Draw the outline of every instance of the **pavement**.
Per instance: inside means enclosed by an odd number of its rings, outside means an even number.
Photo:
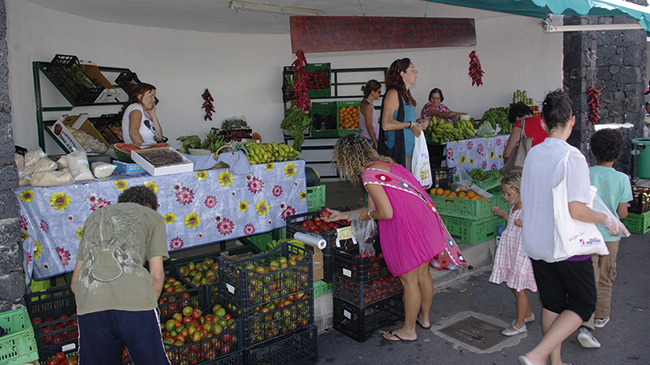
[[[542,336],[540,320],[542,307],[537,293],[529,293],[531,306],[538,319],[528,325],[528,332],[510,338],[482,351],[442,334],[437,330],[459,319],[472,316],[503,328],[516,317],[515,297],[505,285],[496,285],[488,282],[492,265],[482,265],[439,286],[434,275],[435,294],[430,315],[432,328],[428,330],[417,327],[418,340],[413,342],[392,342],[382,339],[381,332],[400,327],[401,323],[378,330],[366,342],[360,343],[333,329],[328,329],[318,337],[319,364],[430,364],[435,363],[452,364],[518,364],[517,357],[526,353],[538,344]],[[644,235],[636,234],[622,240],[617,260],[618,273],[613,288],[611,321],[603,328],[595,330],[594,334],[602,345],[600,349],[585,349],[577,342],[575,333],[565,340],[562,350],[563,361],[574,365],[623,364],[650,364],[650,342],[646,329],[650,323],[650,285],[646,258],[650,257],[650,232]],[[328,206],[337,206],[335,201],[330,201],[330,188],[334,194],[334,184],[328,183]],[[345,188],[358,194],[358,188]]]

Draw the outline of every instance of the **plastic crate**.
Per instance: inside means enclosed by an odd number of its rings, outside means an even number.
[[[312,252],[308,250],[291,244],[287,242],[281,242],[273,251],[240,260],[235,260],[225,257],[220,257],[219,272],[219,299],[224,304],[229,304],[231,309],[237,309],[239,312],[277,300],[299,292],[313,289],[313,267]],[[289,258],[292,254],[303,255],[302,259],[294,265],[264,273],[259,273],[253,269],[259,267],[268,268],[272,261],[280,261],[280,257]]]
[[[332,280],[333,262],[333,258],[332,251],[336,249],[334,248],[325,248],[327,249],[321,251],[323,251],[323,270],[324,276],[322,280],[323,281],[327,283],[331,284]],[[326,255],[325,251],[329,252]]]
[[[628,211],[631,213],[640,214],[650,210],[650,187],[632,186],[633,200],[628,203]]]
[[[492,208],[495,204],[495,196],[478,200],[473,200],[434,195],[430,195],[431,198],[439,214],[452,217],[463,218],[469,220],[479,220],[493,216]]]
[[[326,185],[319,185],[315,186],[307,187],[307,194],[308,210],[311,211],[318,210],[325,206],[326,200]]]
[[[457,242],[473,245],[496,237],[498,224],[505,225],[506,221],[500,216],[494,215],[491,217],[479,220],[473,220],[441,215],[441,217],[449,232]]]
[[[206,296],[207,292],[203,288],[197,287],[190,287],[183,290],[171,293],[163,294],[162,293],[158,301],[158,306],[160,310],[160,317],[162,322],[164,322],[175,313],[180,311],[187,306],[203,308],[209,304]]]
[[[650,231],[650,210],[641,214],[629,213],[627,217],[621,220],[623,222],[630,232],[644,234]]]
[[[333,289],[333,297],[341,299],[349,303],[362,307],[364,307],[392,296],[393,295],[403,292],[403,288],[400,279],[388,274],[388,275],[363,282],[357,282],[338,275],[333,275],[332,285]]]
[[[336,102],[312,102],[311,107],[311,116],[312,120],[311,127],[311,133],[312,137],[334,137],[338,136],[338,111]]]
[[[341,136],[351,134],[361,133],[361,129],[358,125],[359,119],[359,113],[356,109],[355,112],[356,128],[347,128],[345,129],[341,128],[341,120],[340,109],[352,106],[353,108],[357,108],[361,105],[361,101],[355,100],[357,101],[337,101],[337,121],[338,135]]]
[[[34,336],[34,331],[30,322],[29,316],[26,308],[22,307],[17,309],[0,313],[0,326],[7,331],[6,335],[0,337],[0,364],[7,365],[20,365],[37,360],[39,358],[37,350],[37,345]]]
[[[126,71],[119,74],[115,81],[115,83],[121,87],[130,97],[133,89],[132,87],[142,82],[138,78],[136,72]]]
[[[392,325],[396,322],[404,319],[404,313],[403,296],[401,293],[388,298],[365,307],[360,307],[337,298],[333,298],[333,328],[343,333],[359,342],[363,342],[370,338],[376,330]]]
[[[334,250],[333,259],[332,276],[340,276],[356,282],[362,282],[377,278],[384,277],[390,274],[382,255],[378,254],[373,257],[360,257],[356,256],[359,252],[359,247],[355,246],[347,250]]]
[[[170,361],[173,365],[190,364],[239,364],[239,362],[235,362],[243,349],[243,344],[241,340],[241,330],[243,322],[241,317],[236,317],[233,323],[225,327],[221,333],[204,339],[195,343],[190,343],[180,346],[166,345],[165,350]],[[212,312],[212,305],[205,307],[204,312]]]
[[[283,71],[283,84],[282,88],[283,94],[283,100],[295,99],[295,93],[293,90],[293,86],[295,83],[295,66],[284,66]]]
[[[122,127],[122,113],[117,113],[115,114],[104,114],[99,117],[95,118],[89,118],[90,122],[95,128],[110,145],[123,142]]]
[[[284,365],[287,364],[298,364],[310,362],[316,362],[318,358],[317,343],[317,330],[316,326],[311,326],[298,332],[281,337],[271,343],[254,347],[245,351],[244,358],[246,364]]]
[[[310,98],[319,97],[331,97],[331,63],[318,63],[316,64],[308,64],[305,66],[305,70],[308,74],[308,95]],[[310,88],[310,84],[313,83],[314,77],[315,79],[315,74],[323,74],[328,81],[326,87],[322,88]]]
[[[319,280],[314,282],[314,296],[315,298],[332,292],[332,284],[328,283],[323,280]]]
[[[305,291],[303,296],[300,300],[287,304],[279,304],[271,309],[268,308],[269,302],[265,305],[244,310],[241,317],[243,326],[242,338],[243,348],[249,348],[276,340],[279,337],[296,331],[314,324],[314,302],[313,289]],[[267,312],[264,308],[269,309]]]
[[[38,348],[39,354],[44,357],[47,354],[59,352],[64,345],[77,344],[78,330],[76,312],[76,305],[74,295],[69,286],[63,286],[25,295],[24,297],[30,317],[33,323],[38,322],[33,325],[33,331]]]
[[[432,184],[431,188],[437,188],[448,189],[453,181],[453,168],[442,167],[440,168],[432,168]]]
[[[178,261],[173,264],[173,275],[183,282],[189,288],[199,288],[204,291],[205,302],[201,305],[206,305],[212,303],[217,303],[219,300],[218,281],[219,283],[219,272],[218,268],[219,264],[219,257],[215,256],[209,256],[202,258],[195,258]],[[195,267],[194,271],[204,273],[201,275],[206,275],[210,272],[214,273],[214,278],[209,283],[198,285],[196,285],[188,276],[185,269],[190,270],[191,264]],[[208,267],[203,266],[204,262]],[[201,268],[196,268],[198,264]]]
[[[289,216],[286,218],[286,238],[293,238],[296,232],[309,233],[309,231],[300,227],[302,223],[320,216],[321,211],[320,210]],[[318,234],[328,243],[326,247],[323,251],[324,255],[330,254],[327,250],[328,248],[341,247],[345,248],[354,246],[351,239],[339,240],[338,247],[336,242],[338,235],[338,230],[326,230]],[[333,209],[341,211],[348,211],[350,208],[342,207]],[[349,224],[338,223],[341,228],[349,227]]]
[[[498,170],[490,170],[484,172],[491,175],[485,179],[480,181],[478,180],[473,180],[472,183],[481,188],[487,190],[493,189],[500,186],[500,184],[502,177]]]
[[[430,158],[431,157],[442,157],[445,155],[446,147],[446,143],[437,143],[431,140],[427,140],[427,146]]]
[[[46,68],[46,72],[66,97],[70,101],[74,104],[93,104],[103,91],[104,87],[96,85],[93,82],[86,74],[82,68],[77,57],[73,55],[65,55],[57,54]]]

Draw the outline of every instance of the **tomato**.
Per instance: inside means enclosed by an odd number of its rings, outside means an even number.
[[[64,360],[66,359],[66,355],[62,352],[59,352],[54,355],[55,359],[56,358],[60,361]]]
[[[326,218],[331,216],[331,212],[327,209],[323,209],[320,215],[322,218]]]
[[[76,355],[66,358],[61,364],[62,365],[77,365],[78,363],[78,356]]]
[[[192,318],[197,319],[201,317],[202,316],[202,312],[200,308],[194,308],[193,312],[192,313]]]

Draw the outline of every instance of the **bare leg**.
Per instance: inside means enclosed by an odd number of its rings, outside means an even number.
[[[392,331],[395,334],[404,340],[413,340],[418,339],[415,330],[415,323],[422,301],[418,281],[418,276],[419,266],[409,272],[400,276],[399,277],[404,288],[404,297],[405,317],[403,327]],[[398,340],[386,332],[383,337],[390,340]]]
[[[551,361],[551,365],[562,365],[561,354],[561,345],[564,340],[573,333],[576,329],[580,327],[582,320],[574,311],[566,310],[559,314],[543,309],[542,312],[542,324],[544,335],[540,343],[531,351],[524,356],[534,364],[546,364],[546,359],[550,357]]]
[[[527,295],[527,291],[524,289],[520,291],[514,290],[516,289],[511,289],[516,297],[516,306],[517,314],[516,319],[514,325],[517,329],[521,328],[525,323],[525,319],[532,315],[532,311],[530,307],[529,300]],[[514,331],[515,329],[512,325],[509,329]]]
[[[428,262],[426,262],[418,268],[418,282],[421,298],[421,303],[419,312],[417,319],[422,327],[430,327],[430,320],[429,316],[434,294],[434,287],[432,279],[430,275]]]

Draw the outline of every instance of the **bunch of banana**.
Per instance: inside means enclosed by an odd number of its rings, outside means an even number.
[[[299,247],[304,248],[304,244],[300,241],[295,239],[291,239],[285,238],[286,239],[274,240],[268,241],[265,245],[266,250],[267,252],[272,250],[278,245],[282,242],[287,242],[294,245]]]
[[[254,164],[287,161],[299,159],[299,153],[292,147],[283,143],[277,144],[276,142],[264,144],[259,144],[255,142],[249,142],[245,146],[248,153],[247,156],[250,164]]]
[[[468,121],[464,120],[460,120],[453,124],[446,123],[444,119],[436,117],[432,117],[428,126],[425,130],[425,136],[427,140],[431,140],[437,143],[444,143],[450,141],[471,138],[475,137],[473,125]]]
[[[470,121],[466,120],[460,120],[453,124],[455,125],[453,126],[461,130],[463,135],[463,139],[466,139],[475,137],[475,132],[474,127]]]
[[[274,142],[268,145],[272,154],[273,161],[277,161],[281,162],[299,159],[299,153],[293,147],[283,143],[278,144]]]

